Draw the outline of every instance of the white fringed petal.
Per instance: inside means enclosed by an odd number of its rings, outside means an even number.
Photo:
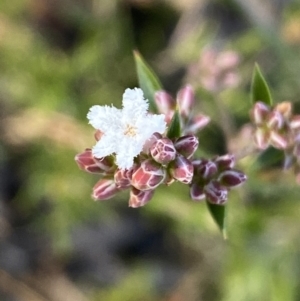
[[[89,122],[95,129],[100,130],[103,134],[101,138],[92,149],[93,155],[98,158],[104,157],[112,154],[116,154],[116,163],[120,169],[128,169],[132,167],[134,158],[140,154],[146,141],[151,137],[153,133],[157,132],[161,134],[166,130],[165,116],[163,114],[159,115],[154,115],[148,114],[148,101],[144,99],[143,92],[140,88],[126,89],[123,95],[123,108],[119,109],[107,106],[95,106],[91,107],[87,116]]]

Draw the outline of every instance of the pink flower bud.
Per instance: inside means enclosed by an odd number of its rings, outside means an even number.
[[[191,119],[188,124],[185,130],[184,131],[185,134],[195,134],[207,125],[210,121],[210,117],[207,116],[202,114],[198,114],[192,118]]]
[[[215,62],[218,67],[222,70],[226,70],[234,68],[238,65],[239,61],[240,61],[239,56],[236,52],[232,51],[225,51],[220,53],[219,53]]]
[[[141,191],[137,189],[134,187],[132,187],[130,194],[129,203],[129,207],[135,208],[143,206],[148,202],[150,201],[154,193],[154,190]]]
[[[254,133],[254,143],[256,144],[257,148],[264,150],[265,149],[269,146],[269,139],[270,135],[269,131],[264,130],[266,129],[261,128],[257,128],[255,132]]]
[[[240,171],[232,169],[233,170],[228,170],[224,171],[219,175],[218,180],[221,184],[227,187],[236,187],[240,185],[244,182],[245,182],[247,178],[245,174]]]
[[[199,142],[197,137],[193,135],[188,135],[178,138],[174,144],[175,147],[178,153],[179,153],[188,159],[190,159],[198,148]]]
[[[262,125],[266,120],[266,119],[270,112],[270,108],[265,103],[261,102],[256,102],[251,112],[251,116],[253,120],[253,122],[257,125]]]
[[[157,133],[153,133],[151,137],[147,140],[146,141],[143,147],[143,151],[145,154],[149,154],[150,152],[150,148],[153,144],[157,140],[162,138],[162,135],[161,134],[156,132]]]
[[[175,110],[176,104],[175,100],[173,99],[171,95],[166,92],[162,90],[161,91],[157,91],[155,94],[155,102],[158,108],[160,114],[161,113],[167,115],[172,111]]]
[[[214,180],[204,187],[204,191],[206,196],[207,201],[213,204],[217,204],[221,205],[227,202],[228,190],[224,187],[220,185],[220,183]]]
[[[190,188],[190,195],[193,200],[198,201],[204,200],[206,198],[203,187],[197,183],[193,183]]]
[[[289,119],[291,116],[292,110],[292,106],[291,102],[285,101],[280,103],[275,106],[274,110],[279,112],[285,119]]]
[[[193,169],[194,171],[193,165],[190,161],[181,155],[178,155],[174,161],[170,163],[170,173],[174,179],[175,179],[185,184],[189,184],[192,180],[193,176]]]
[[[205,180],[212,178],[216,174],[218,170],[217,166],[213,161],[207,160],[198,160],[192,164],[194,164],[194,166],[195,174]]]
[[[291,119],[289,123],[289,127],[293,130],[297,130],[296,131],[300,129],[300,115],[294,115]]]
[[[114,169],[115,169],[113,159],[112,157],[107,157],[100,159],[93,157],[91,149],[87,149],[82,153],[78,154],[75,156],[75,160],[80,169],[84,170],[91,173],[109,174],[113,173]]]
[[[241,78],[237,73],[233,72],[229,72],[225,74],[224,77],[222,84],[223,84],[224,88],[231,88],[236,87],[239,83],[241,79]]]
[[[117,188],[120,189],[125,189],[130,187],[131,185],[131,178],[133,170],[132,168],[128,170],[126,169],[117,169],[114,175],[114,180]]]
[[[284,119],[282,114],[276,111],[272,111],[268,117],[267,123],[267,127],[270,129],[277,130],[282,128],[284,124]]]
[[[164,180],[166,176],[166,172],[164,168],[162,166],[151,159],[147,159],[141,163],[139,167],[136,168],[133,172],[132,176],[131,185],[138,189],[143,191],[146,190],[152,190],[159,186]]]
[[[188,117],[189,116],[194,104],[194,97],[195,97],[193,88],[191,86],[187,85],[178,92],[177,96],[177,100],[179,107],[179,111],[180,115],[184,117]]]
[[[217,166],[219,171],[221,170],[230,169],[234,167],[235,163],[235,159],[234,155],[230,154],[225,154],[227,155],[219,156],[213,161],[217,164]]]
[[[175,159],[176,155],[176,150],[173,143],[170,139],[166,138],[162,138],[155,141],[150,148],[150,153],[153,159],[157,162],[164,165],[167,164]]]
[[[269,141],[271,145],[278,149],[286,149],[288,145],[288,142],[286,138],[282,135],[281,135],[274,131],[273,130],[270,134],[270,139]]]
[[[106,200],[111,198],[115,196],[119,190],[114,182],[114,180],[104,179],[99,180],[93,188],[93,190],[92,197],[96,200]]]

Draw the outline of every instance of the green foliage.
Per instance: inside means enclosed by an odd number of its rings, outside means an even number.
[[[140,87],[143,91],[146,99],[148,99],[150,104],[150,108],[153,112],[157,112],[156,103],[155,105],[154,96],[155,92],[162,89],[162,85],[152,69],[150,68],[144,59],[138,51],[134,51],[134,57],[136,65],[137,74]]]
[[[273,101],[271,95],[270,90],[266,81],[264,77],[261,72],[260,68],[258,64],[255,64],[255,65],[252,78],[251,91],[251,100],[253,104],[258,101],[264,102],[268,105],[272,105]]]
[[[175,110],[177,111],[175,111],[169,126],[167,134],[167,137],[171,139],[180,137],[181,131],[180,118],[178,109]]]
[[[222,205],[217,205],[206,202],[207,206],[212,217],[218,226],[222,234],[224,239],[227,239],[226,220],[226,206]]]

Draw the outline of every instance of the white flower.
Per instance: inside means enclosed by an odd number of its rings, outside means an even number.
[[[138,88],[134,89],[126,89],[123,95],[123,109],[118,109],[112,106],[101,106],[97,105],[92,107],[87,115],[89,122],[95,129],[100,130],[102,134],[101,138],[93,148],[92,153],[97,158],[101,158],[112,154],[116,154],[116,163],[120,169],[128,169],[132,167],[134,158],[141,152],[146,141],[156,132],[161,134],[166,130],[165,115],[154,115],[148,114],[148,101],[144,99],[142,90]]]

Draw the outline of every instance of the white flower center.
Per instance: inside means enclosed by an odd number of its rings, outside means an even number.
[[[132,137],[136,136],[137,132],[137,128],[129,124],[127,124],[125,129],[124,134],[126,136]]]

